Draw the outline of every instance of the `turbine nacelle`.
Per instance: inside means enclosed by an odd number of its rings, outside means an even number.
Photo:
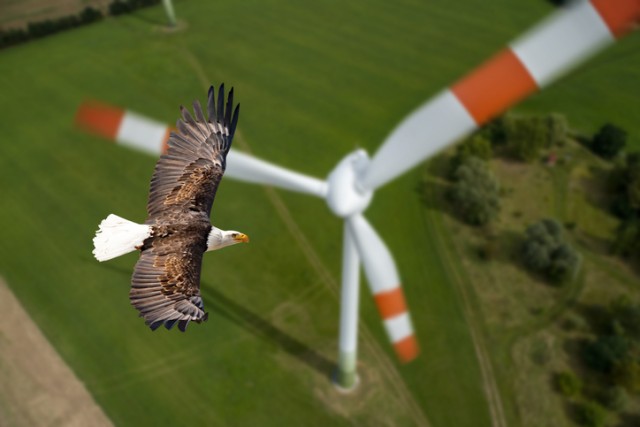
[[[331,211],[336,215],[342,218],[348,217],[363,212],[371,202],[373,194],[373,190],[365,190],[359,183],[370,162],[369,157],[365,150],[360,149],[351,153],[342,159],[329,175],[327,179],[328,189],[326,199],[328,205]]]

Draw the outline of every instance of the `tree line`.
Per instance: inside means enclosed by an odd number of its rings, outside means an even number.
[[[0,29],[0,49],[12,46],[32,40],[54,34],[63,31],[75,28],[102,20],[104,16],[101,10],[87,5],[80,13],[61,17],[54,19],[49,19],[28,23],[26,28]],[[114,0],[108,7],[108,15],[115,16],[131,12],[137,9],[153,5],[159,4],[160,0]]]

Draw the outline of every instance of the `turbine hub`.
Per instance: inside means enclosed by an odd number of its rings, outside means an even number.
[[[338,216],[343,218],[354,214],[363,212],[368,206],[371,201],[373,195],[373,191],[364,189],[358,184],[359,180],[368,166],[370,160],[365,150],[359,149],[343,158],[328,176],[327,180],[328,186],[327,199],[327,203],[331,211]]]

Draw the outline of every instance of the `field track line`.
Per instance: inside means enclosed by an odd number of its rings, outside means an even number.
[[[284,223],[300,247],[306,258],[335,298],[339,301],[340,286],[336,280],[321,260],[319,256],[293,218],[290,211],[276,190],[269,186],[263,186],[269,200]],[[431,426],[426,416],[407,387],[403,379],[387,355],[382,349],[377,341],[363,323],[360,321],[359,330],[364,345],[374,357],[386,375],[389,382],[401,398],[400,401],[407,404],[409,412],[416,425],[426,427]],[[205,90],[209,88],[211,80],[207,78],[202,66],[199,61],[188,49],[184,48],[182,52],[192,66]],[[238,129],[235,136],[238,145],[247,153],[252,154],[250,146]]]
[[[464,316],[472,341],[481,372],[483,387],[489,408],[492,421],[492,427],[508,427],[505,416],[502,402],[495,378],[491,361],[488,355],[485,342],[481,332],[474,321],[474,316],[467,288],[467,281],[457,268],[453,268],[454,262],[451,258],[453,251],[441,231],[443,227],[438,227],[435,223],[439,221],[435,218],[436,213],[427,211],[424,216],[425,220],[431,223],[434,226],[428,226],[428,228],[437,241],[439,246],[446,249],[438,254],[446,264],[446,268],[451,275],[454,276],[452,282],[457,290],[462,300],[462,307]],[[430,195],[435,202],[437,197],[432,191]]]
[[[264,188],[268,198],[309,262],[336,300],[339,301],[340,286],[328,269],[322,262],[317,253],[293,218],[290,211],[274,188],[266,186]],[[369,350],[386,374],[389,381],[393,386],[398,394],[403,397],[402,401],[409,404],[409,410],[416,425],[428,427],[430,425],[422,409],[417,403],[406,386],[402,378],[389,358],[368,329],[360,321],[359,330],[363,346]],[[250,148],[239,131],[236,131],[236,137],[244,151],[251,153]]]

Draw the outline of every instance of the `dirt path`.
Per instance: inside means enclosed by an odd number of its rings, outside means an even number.
[[[0,327],[0,426],[30,427],[51,426],[80,427],[91,426],[100,427],[113,425],[80,381],[52,347],[4,282],[0,279],[0,313],[4,314]]]

